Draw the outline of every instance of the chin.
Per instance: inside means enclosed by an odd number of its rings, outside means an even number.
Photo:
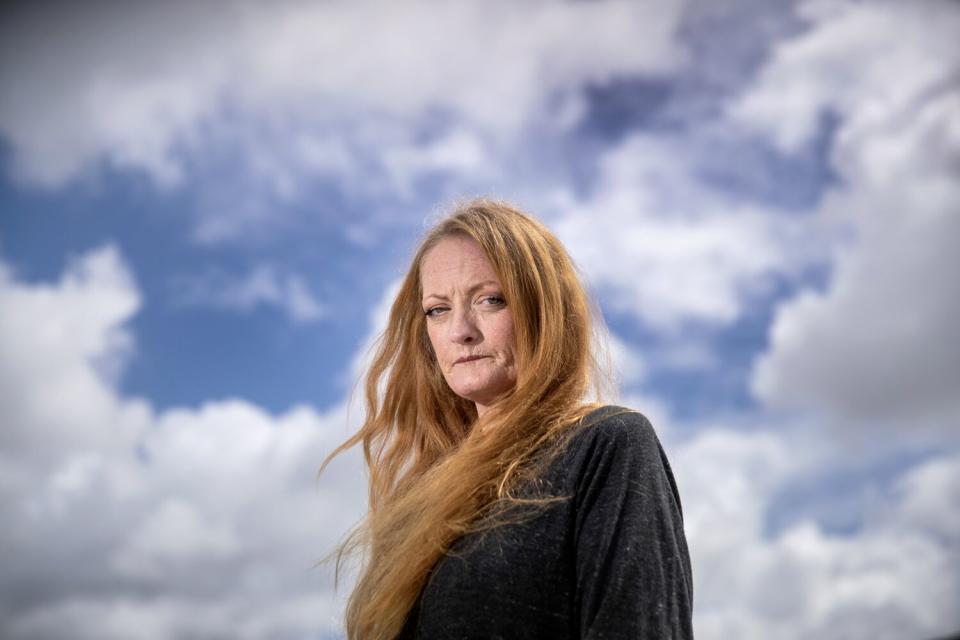
[[[484,383],[471,382],[465,381],[458,384],[450,384],[451,389],[459,396],[470,401],[485,404],[489,404],[509,389],[512,385],[506,382],[497,380]]]
[[[490,393],[485,389],[461,385],[457,387],[451,387],[455,394],[463,398],[472,402],[482,402],[490,397]]]

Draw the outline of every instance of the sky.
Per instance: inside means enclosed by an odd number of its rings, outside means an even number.
[[[605,319],[623,403],[649,416],[667,450],[681,494],[694,571],[695,628],[698,639],[925,639],[960,631],[960,48],[960,5],[946,0],[873,1],[315,2],[5,3],[0,20],[0,595],[0,636],[13,639],[100,638],[338,639],[350,575],[336,590],[331,564],[318,564],[363,514],[366,480],[356,451],[341,457],[317,478],[320,462],[363,419],[356,384],[418,238],[459,199],[482,195],[511,200],[545,222],[568,247]]]

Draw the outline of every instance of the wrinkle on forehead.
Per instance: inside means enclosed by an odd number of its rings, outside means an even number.
[[[499,280],[492,266],[478,243],[470,237],[455,235],[442,239],[426,252],[421,261],[420,276],[421,291],[424,297],[447,295],[452,290],[464,289],[468,290],[476,286],[489,283],[499,285]]]

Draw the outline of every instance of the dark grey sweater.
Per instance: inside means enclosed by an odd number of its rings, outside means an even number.
[[[461,537],[435,567],[399,638],[404,639],[510,639],[514,638],[575,639],[692,639],[692,578],[679,497],[668,461],[648,420],[640,414],[618,407],[604,407],[588,415],[582,428],[543,474],[540,494],[571,496],[529,519]]]

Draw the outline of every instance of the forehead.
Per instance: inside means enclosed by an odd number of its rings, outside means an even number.
[[[436,286],[448,283],[460,283],[465,284],[469,281],[498,280],[495,271],[478,243],[470,237],[455,235],[444,238],[426,252],[421,261],[420,276],[425,292],[431,285]]]

